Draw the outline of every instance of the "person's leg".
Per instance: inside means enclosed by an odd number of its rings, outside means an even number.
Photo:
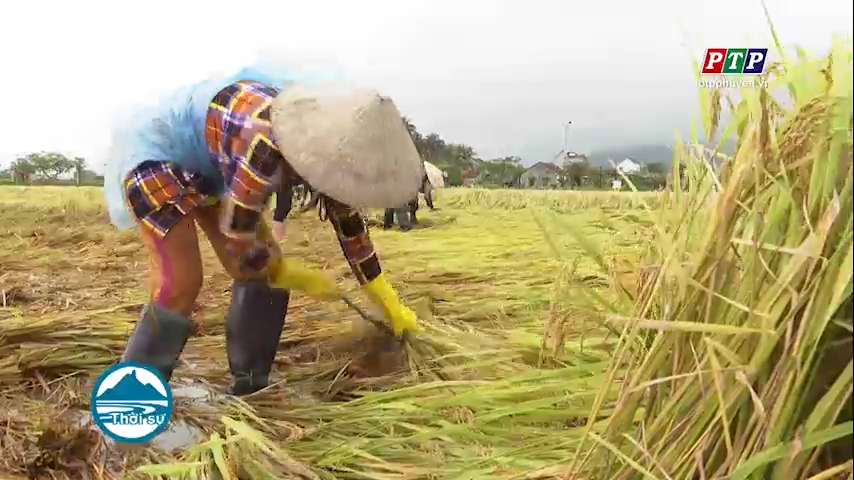
[[[394,223],[395,209],[391,208],[386,208],[384,212],[384,217],[383,228],[387,229],[393,227]]]
[[[194,220],[196,212],[190,212],[179,219],[162,238],[151,229],[143,225],[140,229],[141,239],[148,251],[153,274],[150,302],[173,311],[189,318],[194,308],[196,299],[201,288],[203,280],[202,263]]]
[[[424,192],[425,197],[425,201],[430,210],[435,210],[432,197],[432,189],[427,189],[425,193]]]
[[[273,214],[273,235],[276,241],[283,241],[286,231],[287,217],[292,209],[293,197],[294,195],[292,186],[288,185],[284,185],[276,194],[276,205]]]
[[[288,291],[269,288],[266,271],[248,272],[243,270],[242,259],[230,255],[226,248],[230,243],[219,227],[220,223],[217,209],[204,209],[200,216],[200,224],[223,265],[234,279],[226,322],[226,345],[230,368],[234,381],[228,391],[235,394],[247,394],[266,386],[284,323],[288,300]],[[207,119],[208,129],[207,141],[212,150],[227,150],[231,156],[245,158],[253,170],[264,171],[273,166],[279,167],[280,182],[295,185],[302,182],[288,167],[280,152],[268,142],[275,138],[270,121],[270,106],[278,91],[277,87],[242,81],[223,90],[212,100]],[[265,222],[261,220],[264,241],[272,255],[280,255],[277,242],[273,239]],[[223,212],[234,222],[234,212]],[[229,180],[232,184],[240,179],[239,170],[237,176]],[[288,203],[287,194],[278,199]],[[232,208],[227,203],[222,208]]]
[[[309,188],[309,196],[308,194],[309,199],[305,209],[309,209],[316,208],[319,202],[320,196],[320,192],[315,191]]]
[[[409,204],[408,203],[411,225],[417,225],[418,221],[416,215],[416,213],[419,207],[419,199],[417,195]]]
[[[146,162],[130,173],[126,185],[128,203],[138,221],[141,239],[149,254],[152,287],[149,302],[143,309],[122,356],[123,360],[152,365],[169,381],[176,363],[190,335],[192,326],[189,318],[202,284],[202,264],[194,221],[194,208],[204,200],[201,194],[195,193],[191,185],[182,185],[184,194],[178,185],[184,178],[180,169],[167,162]]]
[[[226,345],[230,370],[233,380],[228,390],[229,395],[245,395],[253,393],[268,386],[270,382],[270,375],[284,326],[289,300],[289,291],[280,289],[272,289],[266,281],[235,280],[232,285],[231,299],[226,318]]]
[[[412,226],[409,216],[409,206],[410,205],[406,204],[395,209],[397,216],[398,223],[401,231],[407,231],[411,230]]]
[[[270,375],[285,321],[289,300],[289,291],[270,288],[266,277],[243,271],[238,260],[226,251],[227,237],[218,229],[219,207],[199,209],[198,222],[224,267],[234,279],[231,291],[231,300],[226,317],[226,346],[230,370],[233,380],[227,392],[234,395],[245,395],[253,393],[268,386]],[[273,255],[280,255],[276,241],[268,237],[269,231],[263,221],[260,227],[259,238],[266,238]]]

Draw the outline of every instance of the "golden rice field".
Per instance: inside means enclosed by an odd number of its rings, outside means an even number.
[[[635,263],[651,224],[642,220],[638,208],[642,200],[657,201],[656,196],[627,193],[530,192],[448,189],[437,196],[437,212],[422,211],[420,228],[406,233],[375,228],[371,231],[384,267],[406,301],[417,310],[434,336],[442,341],[450,358],[441,363],[444,375],[460,385],[451,391],[406,375],[396,385],[417,385],[426,390],[407,392],[396,408],[390,400],[387,425],[375,425],[373,399],[341,403],[381,379],[364,379],[358,384],[338,376],[345,364],[360,351],[350,338],[354,317],[343,305],[325,304],[294,294],[277,366],[283,384],[252,405],[264,419],[260,425],[299,461],[339,474],[348,470],[382,471],[389,467],[373,463],[364,445],[335,446],[336,440],[353,435],[353,443],[374,429],[410,428],[393,411],[423,401],[436,425],[478,423],[486,431],[450,452],[422,450],[442,438],[438,433],[384,448],[406,465],[407,478],[442,477],[467,469],[472,458],[480,459],[482,472],[517,472],[558,459],[548,456],[540,460],[525,451],[503,453],[514,442],[484,442],[490,429],[500,428],[511,411],[478,421],[475,412],[487,398],[476,393],[511,376],[529,376],[531,382],[539,383],[540,339],[548,319],[572,316],[560,359],[573,366],[571,397],[551,399],[564,405],[561,412],[547,415],[570,429],[582,425],[607,363],[609,346],[615,339],[588,317],[596,310],[580,299],[555,299],[553,281],[562,275],[568,279],[564,292],[584,287],[610,297],[610,283],[568,232],[572,227],[604,248],[609,257],[627,264]],[[2,224],[2,316],[0,322],[0,376],[8,401],[17,407],[7,415],[16,418],[2,461],[10,472],[23,473],[32,462],[26,452],[64,456],[50,461],[71,462],[72,452],[39,452],[38,439],[46,430],[74,436],[75,411],[86,411],[89,377],[116,359],[147,295],[147,257],[134,231],[119,232],[107,222],[100,189],[83,187],[0,188]],[[228,379],[222,324],[231,282],[205,243],[205,286],[196,315],[204,330],[189,342],[184,357],[189,366],[179,367],[175,384],[201,380],[221,392]],[[324,266],[353,296],[359,297],[358,289],[328,225],[309,212],[293,218],[284,250]],[[235,405],[218,408],[179,399],[178,420],[197,423],[208,435],[222,428],[221,415],[244,418]],[[563,224],[552,223],[549,212],[523,208],[526,199],[535,207],[559,208]],[[348,422],[323,425],[319,408],[333,415],[356,416]],[[529,399],[523,388],[514,395],[525,402],[545,402],[547,398]],[[575,271],[566,277],[566,257],[579,261]],[[152,451],[145,453],[162,461],[171,454]],[[536,415],[536,407],[519,405],[520,411]],[[545,428],[530,425],[524,436]],[[23,389],[17,385],[35,378],[35,383]],[[456,396],[467,390],[469,400]],[[510,399],[496,398],[497,406]]]
[[[396,479],[727,480],[854,479],[854,370],[852,280],[854,274],[853,81],[851,44],[838,42],[825,58],[800,57],[771,66],[769,90],[745,90],[729,104],[714,89],[701,93],[702,128],[709,138],[737,137],[738,149],[715,178],[692,150],[677,143],[675,160],[688,166],[686,190],[659,194],[447,189],[435,198],[439,211],[422,213],[422,227],[409,232],[371,230],[381,261],[406,302],[418,312],[423,330],[406,350],[374,353],[383,342],[345,306],[294,296],[279,351],[275,386],[245,400],[197,396],[198,391],[223,392],[227,379],[222,320],[230,282],[205,245],[205,285],[195,316],[201,327],[187,347],[173,385],[177,399],[172,431],[142,449],[110,445],[88,426],[85,415],[92,378],[118,357],[145,298],[147,261],[134,232],[118,232],[107,223],[99,189],[0,187],[0,426],[0,478]],[[366,305],[328,227],[309,213],[294,217],[284,249],[326,269],[355,298]],[[730,108],[731,125],[719,125],[723,108]]]

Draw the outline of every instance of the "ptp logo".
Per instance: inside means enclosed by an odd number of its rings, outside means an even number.
[[[768,48],[710,48],[706,50],[703,66],[701,74],[763,74]]]

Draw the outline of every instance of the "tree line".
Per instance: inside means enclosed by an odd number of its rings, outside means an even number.
[[[423,159],[432,163],[447,173],[446,183],[450,186],[462,185],[468,181],[484,186],[507,187],[518,186],[519,179],[526,169],[522,164],[522,159],[513,155],[485,160],[480,158],[472,147],[466,144],[446,142],[438,133],[422,134],[409,118],[404,117],[404,122],[418,152]],[[100,184],[103,178],[87,167],[86,159],[79,157],[71,157],[55,152],[36,152],[17,157],[8,169],[0,170],[0,183],[28,184],[33,183],[57,183]],[[558,179],[562,188],[608,188],[612,180],[620,177],[613,167],[595,167],[585,159],[559,165]],[[668,163],[647,163],[640,175],[632,175],[633,182],[645,189],[661,188],[667,181]]]
[[[409,118],[404,117],[404,122],[416,147],[422,159],[435,165],[447,173],[446,184],[453,186],[462,185],[465,181],[477,179],[479,183],[487,183],[500,185],[511,182],[525,171],[521,158],[513,156],[503,157],[485,160],[480,158],[472,147],[466,144],[446,142],[438,133],[422,134]]]
[[[447,184],[453,186],[461,185],[468,180],[472,180],[479,185],[486,186],[507,187],[518,186],[519,177],[526,171],[521,158],[514,156],[508,156],[484,160],[479,157],[471,146],[459,143],[448,143],[437,133],[422,134],[409,118],[404,117],[404,122],[422,159],[435,165],[447,173]],[[579,161],[566,162],[559,166],[558,178],[561,188],[610,188],[611,181],[622,177],[613,166],[601,167],[592,166],[586,158]],[[638,188],[647,189],[663,188],[668,180],[669,164],[665,162],[652,162],[644,165],[642,172],[628,176]]]
[[[612,181],[623,177],[613,165],[596,167],[590,164],[588,160],[584,160],[566,163],[560,167],[560,181],[562,187],[578,189],[593,187],[598,188],[609,188]],[[642,164],[640,171],[631,173],[626,175],[639,190],[653,190],[664,188],[669,180],[669,164],[664,162],[651,162]]]
[[[86,160],[81,157],[71,157],[55,152],[36,152],[17,157],[8,168],[0,171],[0,177],[16,184],[41,183],[61,183],[61,177],[70,175],[72,180],[78,183],[95,183],[99,178],[95,172],[87,168]]]

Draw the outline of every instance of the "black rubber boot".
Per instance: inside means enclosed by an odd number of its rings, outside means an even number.
[[[241,396],[253,393],[269,385],[269,376],[276,353],[283,328],[289,300],[289,291],[270,288],[265,282],[243,281],[233,281],[231,300],[226,320],[226,344],[230,370],[234,380],[228,390],[229,394]]]
[[[408,204],[411,224],[417,226],[418,222],[416,215],[419,206],[418,197]]]
[[[386,208],[384,212],[384,217],[383,228],[388,229],[393,227],[394,223],[395,210],[391,208]]]
[[[405,232],[411,230],[412,226],[408,204],[394,209],[397,219],[400,230]]]
[[[159,371],[168,382],[171,378],[174,368],[191,332],[191,322],[182,315],[152,303],[145,306],[127,344],[122,360],[135,362],[150,365]]]

